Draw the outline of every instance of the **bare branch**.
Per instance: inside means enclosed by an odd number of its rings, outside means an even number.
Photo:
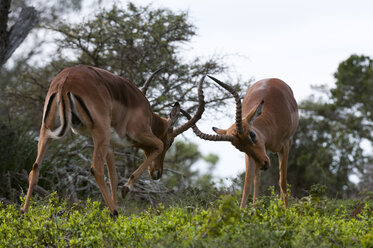
[[[36,185],[34,189],[36,193],[37,193],[44,196],[48,195],[48,191],[46,190],[42,187],[38,185]],[[18,177],[19,175],[20,177],[24,182],[28,183],[29,181],[28,175],[26,170],[22,170],[22,173],[17,173]]]
[[[27,7],[23,8],[17,21],[10,29],[8,32],[3,28],[6,28],[6,24],[2,23],[0,27],[1,36],[0,39],[2,40],[0,45],[0,66],[2,66],[11,56],[18,47],[24,40],[27,36],[33,27],[37,24],[38,20],[37,12],[34,7]],[[6,11],[6,7],[0,11],[2,16]],[[7,21],[7,17],[2,17],[2,21]],[[7,0],[5,3],[9,2]]]

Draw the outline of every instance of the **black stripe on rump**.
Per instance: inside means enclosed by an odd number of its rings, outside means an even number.
[[[75,109],[75,105],[72,98],[72,94],[69,92],[67,93],[69,100],[70,104],[71,116],[71,122],[73,126],[73,127],[82,126],[83,124],[82,122],[75,112],[76,111]]]
[[[44,125],[46,125],[46,120],[50,111],[51,105],[53,101],[55,96],[56,96],[56,93],[53,93],[50,97],[48,102],[44,117]]]
[[[87,107],[84,102],[79,96],[74,94],[74,96],[77,100],[81,106],[88,116],[90,120],[92,125],[94,124],[93,118],[92,117]]]
[[[57,135],[60,137],[61,137],[65,134],[67,127],[67,120],[66,105],[64,97],[62,93],[62,89],[61,91],[61,99],[62,109],[63,113],[61,113],[63,116],[63,124],[62,124],[63,126],[59,134]]]

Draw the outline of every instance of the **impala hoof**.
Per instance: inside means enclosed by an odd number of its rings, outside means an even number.
[[[158,170],[154,170],[156,171],[151,172],[151,177],[153,180],[157,180],[161,178],[162,174],[162,172]]]
[[[129,187],[125,186],[123,186],[121,192],[122,197],[124,200],[126,196],[130,190],[129,191]]]
[[[268,169],[269,167],[269,163],[266,161],[262,167],[260,169],[264,171]]]
[[[113,210],[115,211],[111,214],[109,215],[113,218],[116,218],[118,215],[118,211],[117,210]]]

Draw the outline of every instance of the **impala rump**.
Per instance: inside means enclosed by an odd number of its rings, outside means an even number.
[[[93,119],[87,107],[82,98],[69,92],[68,91],[65,95],[63,92],[53,93],[50,97],[47,104],[43,120],[45,125],[49,131],[48,133],[49,137],[57,139],[63,137],[66,133],[70,127],[74,133],[78,133],[83,135],[87,135],[87,125],[94,125]]]

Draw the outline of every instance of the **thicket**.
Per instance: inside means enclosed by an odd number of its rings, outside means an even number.
[[[89,200],[71,204],[60,198],[55,193],[48,197],[32,201],[31,208],[27,214],[20,214],[19,206],[0,204],[0,247],[7,247],[373,247],[373,201],[357,200],[333,200],[325,197],[325,188],[318,186],[312,190],[310,195],[299,200],[291,199],[289,208],[285,209],[282,203],[272,189],[272,195],[259,198],[255,208],[250,207],[243,209],[239,209],[240,194],[225,195],[213,201],[205,202],[191,196],[176,198],[165,204],[161,204],[134,212],[125,208],[120,209],[120,215],[115,218],[111,217],[107,208],[98,202]]]

